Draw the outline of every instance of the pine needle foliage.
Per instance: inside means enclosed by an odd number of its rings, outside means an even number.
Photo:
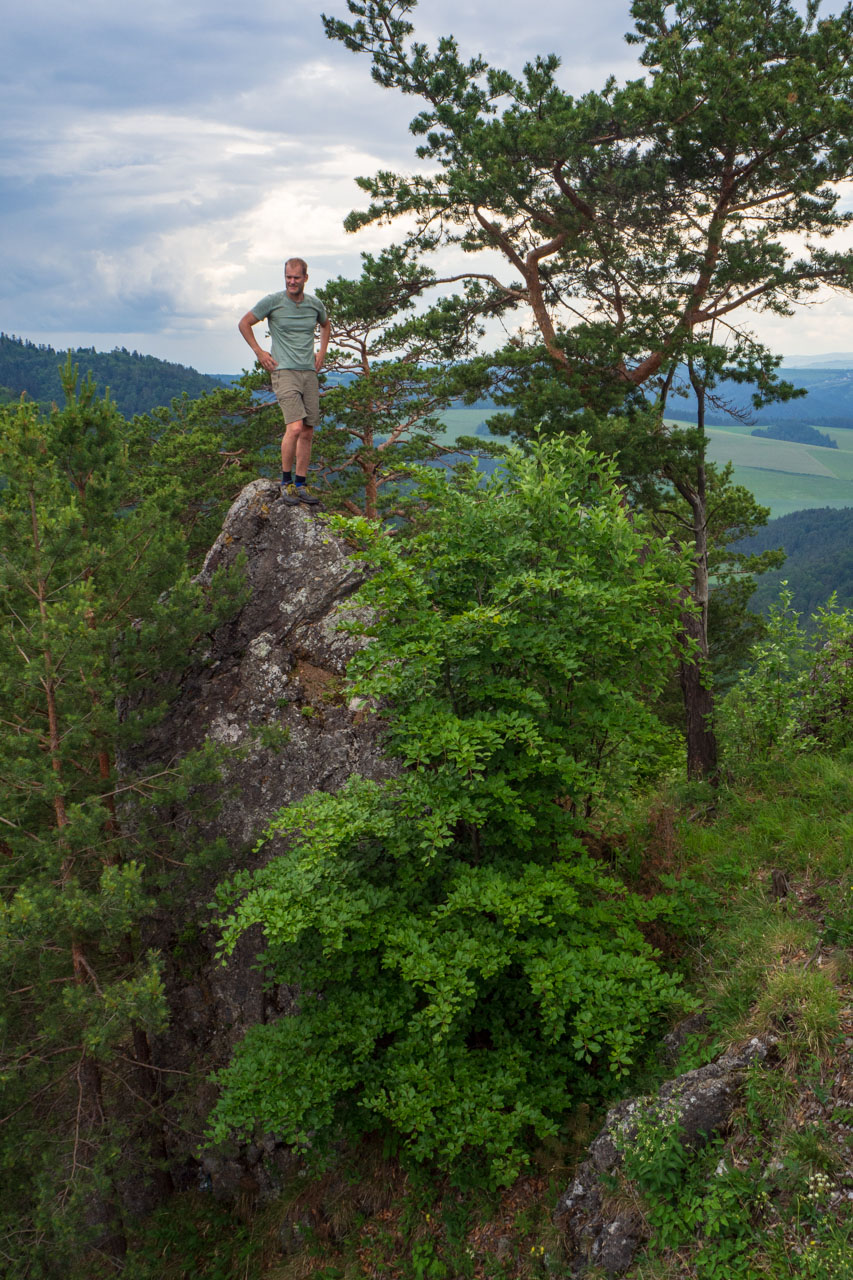
[[[0,1166],[5,1181],[0,1223],[4,1275],[111,1275],[126,1249],[119,1183],[128,1138],[156,1157],[158,1087],[148,1069],[148,1036],[164,1028],[167,1013],[160,957],[146,948],[141,927],[161,885],[165,834],[132,810],[130,800],[190,790],[190,767],[211,782],[216,764],[203,753],[185,771],[157,769],[157,778],[118,778],[117,754],[157,718],[170,691],[163,674],[183,668],[191,643],[214,619],[202,591],[187,580],[180,529],[151,501],[130,505],[127,426],[108,398],[99,397],[91,380],[80,383],[69,360],[63,374],[67,404],[47,416],[27,400],[4,410],[0,440],[0,974],[4,993],[0,1030]],[[234,611],[237,585],[220,580],[218,606]]]

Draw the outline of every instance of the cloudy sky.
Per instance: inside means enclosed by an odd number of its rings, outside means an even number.
[[[390,233],[371,229],[351,237],[342,230],[342,218],[363,201],[353,179],[381,168],[411,169],[414,145],[406,128],[417,104],[374,85],[366,60],[325,39],[319,11],[346,17],[346,0],[255,0],[249,8],[220,0],[148,0],[125,10],[108,0],[31,0],[28,6],[7,7],[0,60],[3,137],[1,148],[0,330],[54,345],[126,346],[213,372],[233,372],[252,361],[236,330],[236,321],[261,295],[282,286],[282,259],[293,252],[309,260],[312,285],[358,269],[358,252],[386,242]],[[549,7],[502,0],[421,0],[415,18],[419,39],[453,32],[467,57],[477,53],[516,72],[534,54],[555,51],[563,57],[562,83],[573,92],[599,87],[608,73],[622,79],[637,73],[631,48],[621,38],[630,25],[627,0],[559,0]],[[778,351],[804,353],[853,349],[853,302],[832,299],[790,321],[765,324],[759,331]]]

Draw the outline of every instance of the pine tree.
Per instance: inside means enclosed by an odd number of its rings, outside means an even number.
[[[438,439],[445,429],[440,414],[467,390],[472,375],[463,362],[472,354],[482,331],[477,318],[482,293],[477,285],[470,285],[463,294],[440,299],[428,308],[416,309],[416,301],[435,276],[409,252],[394,246],[376,255],[362,254],[362,275],[357,279],[336,278],[319,291],[333,324],[326,366],[332,374],[323,397],[323,422],[314,446],[313,461],[331,506],[371,518],[400,514],[401,490],[422,464],[450,452]]]
[[[26,400],[4,411],[0,448],[0,825],[4,877],[0,919],[0,972],[5,995],[0,1052],[3,1121],[0,1149],[7,1185],[0,1220],[11,1275],[29,1275],[36,1259],[43,1275],[93,1275],[118,1263],[126,1250],[116,1158],[126,1138],[119,1097],[138,1096],[148,1142],[156,1142],[147,1090],[147,1036],[163,1027],[166,1013],[159,958],[140,945],[140,923],[151,906],[158,849],[137,839],[146,827],[129,821],[116,770],[116,753],[123,736],[142,732],[155,707],[121,723],[118,698],[131,700],[168,668],[178,668],[206,608],[199,592],[185,583],[181,534],[152,503],[127,507],[128,457],[126,425],[108,399],[99,399],[90,380],[79,388],[70,361],[64,372],[66,407],[46,416]]]
[[[551,53],[527,64],[519,78],[476,57],[465,62],[450,35],[431,47],[413,38],[413,0],[347,0],[352,21],[324,18],[327,34],[355,52],[368,54],[376,82],[421,100],[422,109],[411,122],[419,159],[434,166],[406,176],[385,171],[359,181],[371,204],[349,216],[348,229],[399,218],[410,220],[407,243],[422,253],[449,246],[472,257],[464,275],[482,284],[484,308],[525,308],[533,320],[534,340],[522,335],[493,359],[521,400],[520,429],[548,420],[555,431],[588,428],[591,416],[642,404],[657,411],[647,459],[661,491],[675,494],[696,534],[696,602],[700,624],[707,615],[703,453],[686,479],[684,441],[671,442],[662,414],[675,379],[704,343],[720,378],[757,374],[761,399],[787,398],[793,389],[778,379],[775,359],[749,333],[749,308],[785,315],[826,286],[849,291],[853,282],[853,253],[822,244],[849,225],[851,214],[840,205],[839,186],[853,170],[853,6],[819,20],[817,2],[801,13],[787,0],[635,0],[630,9],[643,77],[575,98],[558,83],[559,58]],[[707,733],[707,631],[685,625],[698,647],[696,661],[684,668],[689,773],[705,774],[714,768],[713,743]]]

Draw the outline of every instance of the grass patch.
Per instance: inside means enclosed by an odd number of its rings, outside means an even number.
[[[676,804],[675,836],[680,862],[693,880],[714,890],[698,897],[692,948],[686,950],[690,985],[708,1016],[704,1056],[693,1035],[682,1054],[682,1070],[756,1034],[775,1043],[775,1061],[749,1069],[730,1132],[699,1153],[687,1154],[664,1134],[649,1134],[627,1159],[626,1172],[635,1175],[623,1188],[637,1192],[651,1242],[626,1274],[627,1280],[763,1280],[853,1280],[853,1109],[850,1091],[853,1020],[850,947],[853,942],[853,879],[851,875],[853,782],[848,762],[813,754],[764,766],[736,788],[721,788],[713,809],[697,809],[693,797]]]
[[[778,1034],[781,1053],[793,1065],[811,1058],[828,1059],[836,1046],[839,1034],[841,1001],[835,982],[835,971],[828,973],[809,966],[810,960],[802,965],[798,956],[793,964],[780,966],[769,974],[757,1002],[748,1029],[759,1035]]]
[[[682,860],[692,879],[713,888],[716,912],[699,921],[691,980],[709,1016],[715,1037],[722,1043],[732,1043],[783,1018],[785,1000],[790,1001],[806,1041],[787,1037],[792,1053],[825,1053],[838,1024],[838,1001],[833,1004],[829,994],[846,981],[846,971],[832,958],[841,938],[853,937],[853,895],[849,870],[853,845],[853,780],[849,768],[829,758],[813,754],[774,764],[736,789],[721,788],[713,820],[697,824],[682,813],[678,834]],[[802,1018],[813,1009],[815,1022]]]

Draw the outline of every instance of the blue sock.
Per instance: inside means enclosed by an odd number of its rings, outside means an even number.
[[[282,485],[289,485],[293,483],[292,471],[282,471],[282,479],[281,481]]]
[[[307,484],[307,476],[297,474],[295,477],[295,482],[297,487],[304,486]]]

